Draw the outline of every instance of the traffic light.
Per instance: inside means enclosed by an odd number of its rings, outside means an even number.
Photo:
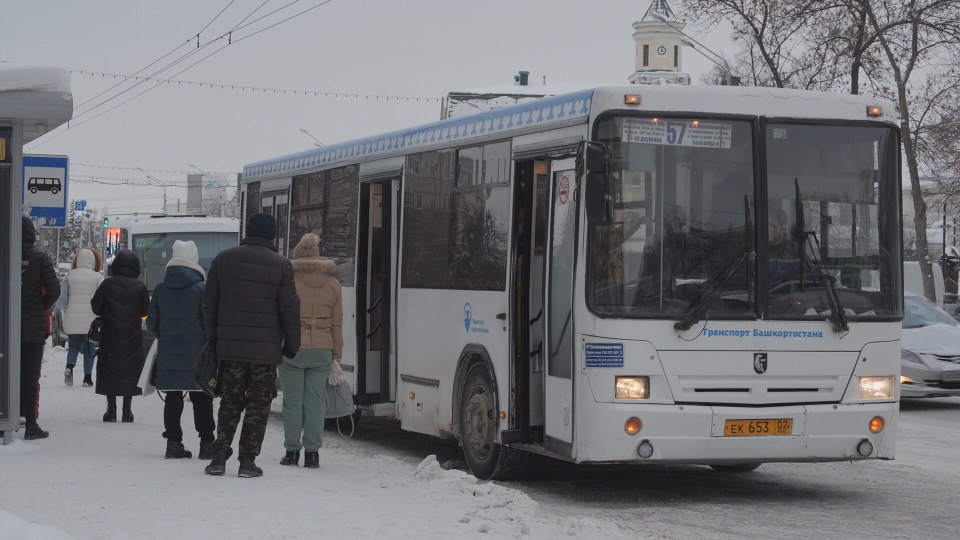
[[[104,218],[103,225],[104,228],[108,228],[109,226],[109,219],[106,215]]]

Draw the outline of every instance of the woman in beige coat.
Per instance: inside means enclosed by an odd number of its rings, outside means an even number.
[[[301,324],[301,347],[294,359],[284,359],[279,368],[283,392],[283,412],[286,455],[281,460],[282,465],[298,465],[300,450],[304,449],[304,467],[313,468],[319,467],[319,449],[322,445],[321,437],[325,419],[324,391],[333,362],[339,362],[342,354],[342,308],[340,283],[334,275],[336,263],[319,255],[319,237],[309,232],[299,241],[292,254],[296,288],[300,302]]]

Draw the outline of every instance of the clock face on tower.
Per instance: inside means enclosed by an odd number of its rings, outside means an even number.
[[[667,48],[665,46],[661,45],[657,47],[657,54],[660,56],[665,56],[667,52]]]

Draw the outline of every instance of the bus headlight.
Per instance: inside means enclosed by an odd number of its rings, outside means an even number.
[[[648,399],[649,395],[649,377],[645,376],[617,376],[615,382],[615,398],[626,400],[639,400]]]
[[[859,400],[888,400],[893,399],[895,386],[893,376],[868,376],[859,378]]]

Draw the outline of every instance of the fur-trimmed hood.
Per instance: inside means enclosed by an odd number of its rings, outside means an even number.
[[[321,257],[306,257],[308,258],[293,259],[292,263],[295,275],[297,279],[301,280],[310,287],[317,287],[322,285],[325,280],[325,276],[332,276],[336,269],[336,263],[332,260]]]

